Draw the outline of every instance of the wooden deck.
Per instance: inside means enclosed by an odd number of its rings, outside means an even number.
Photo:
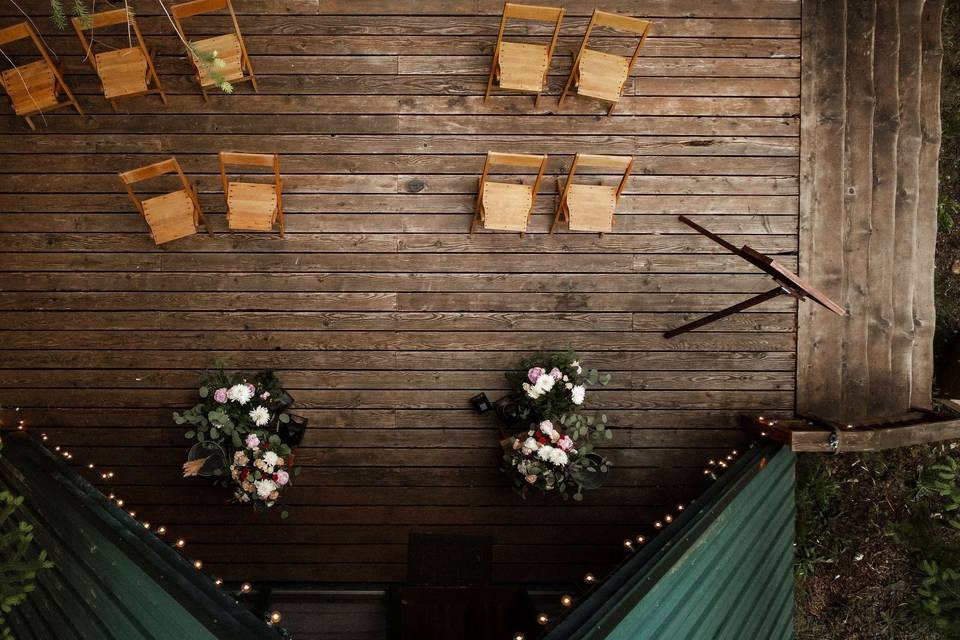
[[[131,99],[113,114],[72,32],[58,34],[45,16],[37,20],[89,117],[53,112],[35,134],[0,99],[0,324],[0,403],[83,458],[116,470],[115,490],[143,517],[187,538],[190,555],[227,579],[389,583],[405,579],[406,537],[411,530],[494,535],[495,580],[566,583],[621,558],[620,538],[644,530],[669,507],[701,492],[705,460],[743,442],[736,418],[743,412],[794,415],[796,309],[784,299],[667,342],[661,331],[766,289],[770,281],[677,221],[678,213],[797,268],[801,9],[799,0],[570,0],[550,78],[550,94],[535,111],[530,97],[498,95],[481,104],[502,4],[497,0],[239,0],[235,3],[260,84],[259,96],[246,85],[205,105],[177,40],[155,1],[132,3],[170,99],[165,108],[156,96]],[[617,429],[611,484],[577,505],[515,497],[495,467],[499,456],[494,419],[472,415],[466,400],[479,390],[495,398],[504,388],[502,371],[531,349],[576,347],[590,365],[613,372],[611,388],[592,394],[591,408],[606,410]],[[291,519],[263,520],[224,502],[223,490],[177,478],[186,443],[169,415],[194,401],[196,374],[217,356],[239,369],[275,367],[311,423],[299,460],[308,466],[290,495]],[[556,113],[556,100],[593,6],[653,19],[652,33],[613,117],[598,103],[572,98]],[[115,173],[173,155],[196,184],[217,236],[202,235],[156,249]],[[635,168],[611,234],[547,233],[556,199],[556,182],[577,152],[636,155]],[[484,153],[490,150],[550,154],[550,163],[529,235],[468,233]],[[227,234],[216,154],[222,150],[281,153],[288,235]],[[215,35],[228,29],[227,17],[198,19],[192,35]],[[626,54],[629,40],[605,34],[592,44]],[[18,21],[11,4],[0,2],[0,26]],[[29,0],[24,5],[35,17],[47,14],[48,2]],[[547,30],[531,29],[530,35],[545,42]]]

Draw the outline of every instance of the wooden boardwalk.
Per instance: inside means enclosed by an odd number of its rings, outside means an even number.
[[[569,0],[546,97],[535,111],[530,97],[495,95],[486,106],[481,100],[502,5],[496,0],[236,0],[236,6],[261,86],[203,101],[179,44],[156,2],[132,3],[171,102],[165,108],[156,96],[132,99],[112,113],[73,33],[57,33],[46,17],[36,19],[89,116],[53,113],[35,134],[0,99],[0,403],[74,452],[116,472],[116,490],[142,516],[188,539],[189,554],[226,579],[387,583],[404,580],[409,531],[493,534],[496,581],[573,581],[587,569],[599,571],[621,557],[621,537],[644,530],[678,501],[700,493],[705,460],[743,442],[736,418],[744,411],[786,416],[794,414],[796,306],[784,299],[667,342],[661,331],[770,287],[768,280],[675,220],[679,213],[797,268],[801,9],[799,0]],[[577,505],[515,497],[499,473],[495,423],[472,414],[466,400],[479,390],[495,398],[504,388],[503,371],[531,349],[577,348],[589,364],[613,373],[612,385],[589,399],[618,426],[611,484]],[[311,425],[299,458],[307,467],[290,497],[291,519],[263,520],[224,502],[223,490],[177,478],[186,443],[169,414],[193,403],[196,374],[217,356],[239,369],[276,368]],[[557,113],[556,99],[594,5],[652,19],[652,33],[613,117],[601,105],[574,97]],[[156,249],[115,173],[176,154],[217,231]],[[634,171],[611,234],[547,233],[556,199],[556,182],[577,152],[636,155]],[[550,161],[530,234],[467,234],[484,154],[489,150],[550,154]],[[226,233],[216,154],[220,150],[281,153],[288,237]],[[227,32],[227,17],[197,18],[192,36]],[[629,40],[606,34],[594,43],[626,54]],[[0,3],[0,27],[19,19],[9,3]],[[23,2],[33,16],[46,16],[48,2]],[[529,36],[543,42],[548,32],[531,27]]]
[[[932,408],[934,309],[934,256],[937,228],[937,172],[940,137],[940,80],[942,0],[839,0],[804,3],[803,100],[801,231],[801,272],[848,309],[848,317],[839,318],[813,305],[803,305],[799,315],[798,412],[844,423],[868,424],[902,416],[914,408]]]

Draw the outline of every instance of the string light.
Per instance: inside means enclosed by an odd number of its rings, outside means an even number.
[[[89,463],[87,466],[88,469],[93,470],[95,467],[94,463]]]
[[[151,527],[151,523],[146,521],[142,523],[144,527],[144,528],[149,530]]]
[[[252,590],[252,586],[250,583],[246,582],[241,585],[240,590],[242,593],[246,594],[251,592]]]
[[[663,528],[663,523],[660,521],[655,521],[653,524],[654,528],[659,530]]]
[[[637,534],[636,538],[636,542],[641,545],[645,543],[647,541],[646,540],[645,536]]]
[[[568,594],[564,594],[560,600],[562,606],[568,608],[572,606],[573,602],[573,598]]]
[[[161,525],[156,530],[157,535],[161,536],[165,534],[167,530],[165,526]]]
[[[202,569],[203,565],[202,561],[198,559],[193,562],[193,566],[198,570]]]
[[[223,584],[223,580],[220,578],[218,577],[214,579],[214,581],[215,585],[220,586]]]
[[[117,499],[116,504],[120,507],[122,507],[124,505],[124,501],[121,499]]]
[[[186,545],[186,541],[182,538],[178,539],[177,538],[176,544],[175,542],[176,547],[181,549],[185,547]]]
[[[131,511],[128,512],[131,518],[135,518],[136,516],[136,512],[131,510]]]
[[[679,504],[678,504],[676,508],[678,512],[683,512],[685,508],[685,506],[681,503]]]
[[[277,624],[281,621],[282,617],[279,611],[273,611],[270,615],[270,620],[272,624]]]
[[[526,640],[526,636],[521,632],[516,632],[513,636],[513,640]]]
[[[673,519],[673,517],[671,514],[667,514],[664,518],[664,521],[668,524],[672,523]]]
[[[541,625],[546,626],[549,622],[549,616],[545,613],[539,613],[537,616],[537,622]]]
[[[629,538],[628,538],[623,541],[623,544],[624,548],[630,551],[633,551],[634,547],[634,545],[633,541]]]
[[[583,581],[587,584],[592,584],[596,582],[596,578],[593,574],[588,572],[584,576]]]

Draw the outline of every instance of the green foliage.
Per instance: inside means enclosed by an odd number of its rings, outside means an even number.
[[[51,20],[59,30],[65,30],[68,24],[68,17],[65,9],[63,5],[63,0],[50,0]],[[90,10],[87,6],[85,0],[73,0],[71,7],[73,16],[79,20],[81,28],[85,29],[89,29],[92,24]]]
[[[186,47],[187,51],[222,92],[229,94],[233,92],[233,87],[231,83],[225,79],[220,70],[226,66],[225,61],[218,56],[216,51],[210,52],[201,51],[194,42],[186,42]]]
[[[938,220],[938,227],[941,232],[948,234],[952,232],[955,226],[957,214],[960,214],[960,202],[949,193],[944,192],[940,194],[938,204],[937,214]]]
[[[917,591],[922,609],[931,618],[934,628],[950,638],[960,638],[960,629],[958,625],[960,621],[960,571],[952,568],[943,568],[933,561],[923,560],[920,565],[924,576]]]
[[[15,497],[9,491],[2,491],[0,495],[0,639],[5,640],[12,640],[13,636],[5,618],[15,607],[19,606],[34,589],[37,575],[40,571],[55,566],[48,559],[45,551],[36,552],[33,546],[33,526],[24,521],[17,519],[16,515],[24,500],[22,496]]]

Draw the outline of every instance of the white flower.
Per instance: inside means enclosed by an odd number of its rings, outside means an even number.
[[[528,455],[539,448],[539,443],[535,439],[531,438],[527,438],[522,444],[521,451],[524,455]]]
[[[568,390],[572,389],[574,385],[572,383],[568,382],[565,384],[565,388]]]
[[[262,499],[267,499],[276,489],[276,484],[270,479],[261,479],[263,480],[256,481],[255,484],[258,496]]]
[[[563,375],[562,379],[564,382],[568,382],[569,381],[569,377],[567,375]]]
[[[585,395],[585,387],[581,385],[575,385],[571,390],[571,400],[574,404],[579,405],[583,403]]]
[[[529,386],[525,385],[525,389],[529,397],[533,399],[537,399],[552,389],[555,383],[555,379],[548,374],[544,374],[539,376],[536,382],[533,386]]]
[[[272,451],[268,451],[263,455],[263,459],[266,464],[271,467],[275,466],[278,460],[278,455]]]
[[[238,402],[240,405],[244,405],[249,402],[253,395],[249,388],[246,384],[236,384],[228,389],[227,394],[228,399]]]
[[[547,420],[543,420],[539,425],[540,430],[545,434],[549,436],[554,432],[554,427],[551,421]]]
[[[565,466],[568,461],[568,457],[566,453],[558,448],[550,445],[546,445],[537,451],[537,457],[543,460],[551,463],[557,466]]]
[[[250,411],[249,415],[256,426],[264,426],[269,422],[270,418],[269,410],[261,405]]]
[[[576,369],[578,375],[583,373],[582,372],[582,368],[580,362],[577,360],[571,362],[570,366],[575,369]]]

